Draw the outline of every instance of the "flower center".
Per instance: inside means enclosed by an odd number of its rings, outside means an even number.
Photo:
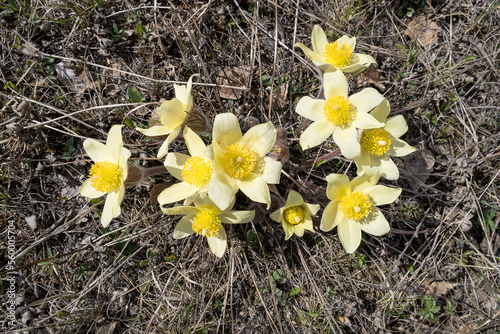
[[[368,196],[361,191],[357,191],[343,197],[339,205],[339,208],[341,212],[346,218],[358,221],[368,216],[369,213],[371,212],[372,204]]]
[[[195,156],[190,158],[189,158],[183,166],[182,172],[182,176],[183,180],[195,188],[199,188],[203,189],[207,187],[211,177],[213,169],[211,161],[208,160],[199,156]]]
[[[353,105],[349,101],[349,99],[339,95],[328,98],[323,108],[323,113],[325,117],[332,125],[344,127],[349,125],[354,119],[355,113]]]
[[[342,42],[337,41],[332,43],[327,44],[323,52],[323,56],[328,64],[332,64],[335,68],[340,68],[344,67],[350,64],[352,57],[353,52],[351,47],[347,44]]]
[[[90,170],[89,176],[91,179],[91,183],[92,187],[98,191],[105,192],[109,192],[117,188],[122,181],[122,172],[120,167],[116,164],[106,161],[101,161],[93,164]]]
[[[287,208],[284,212],[283,216],[285,221],[289,224],[294,225],[301,223],[304,221],[304,210],[299,206],[295,206],[293,207]]]
[[[241,179],[251,174],[255,168],[257,161],[256,154],[250,149],[244,146],[237,143],[227,146],[222,154],[221,161],[223,168],[227,174],[233,178],[237,179]]]
[[[390,136],[389,132],[380,128],[375,128],[377,129],[365,130],[364,129],[361,140],[361,145],[372,155],[376,156],[380,156],[387,153],[390,147],[391,143]]]
[[[221,221],[218,216],[208,211],[203,210],[193,218],[192,225],[192,230],[196,233],[203,236],[208,237],[206,238],[217,235],[222,225]]]

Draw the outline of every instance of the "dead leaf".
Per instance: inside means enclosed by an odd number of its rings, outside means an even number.
[[[279,86],[275,92],[273,92],[272,99],[272,108],[275,109],[283,109],[286,105],[287,101],[288,87],[288,83],[284,83]]]
[[[97,334],[112,334],[114,331],[117,324],[116,320],[115,322],[111,322],[104,325],[97,331]]]
[[[356,76],[357,82],[357,87],[359,88],[364,87],[371,84],[375,86],[375,87],[380,90],[385,92],[386,88],[382,83],[386,81],[381,75],[379,71],[377,70],[375,66],[371,65],[358,75]]]
[[[472,333],[475,331],[476,327],[474,320],[468,320],[467,322],[461,325],[457,332],[457,334],[467,334]]]
[[[95,86],[93,84],[87,75],[83,67],[79,64],[72,64],[68,62],[63,61],[55,65],[56,72],[58,80],[64,85],[68,87],[72,91],[78,95],[82,95],[87,88],[91,89]]]
[[[435,45],[438,43],[438,39],[437,35],[438,27],[434,21],[427,19],[423,13],[413,18],[408,27],[403,33],[413,39],[417,38],[418,42],[424,47],[431,45]]]
[[[37,228],[37,224],[36,215],[31,215],[33,216],[26,217],[25,219],[27,223],[32,230],[35,230]]]
[[[422,143],[419,145],[421,148],[412,154],[402,158],[405,161],[407,169],[418,182],[413,182],[411,185],[413,190],[418,190],[421,184],[425,184],[425,183],[433,171],[433,167],[435,163],[435,158],[432,152],[424,148]]]
[[[443,296],[447,294],[451,289],[458,285],[457,283],[451,283],[444,281],[435,281],[431,283],[426,287],[426,293],[430,293],[439,296]]]
[[[251,74],[250,70],[250,66],[241,66],[237,67],[226,67],[216,73],[216,81],[218,85],[226,86],[230,86],[241,87],[245,86]],[[219,87],[219,94],[221,98],[235,100],[239,98],[244,90],[239,89],[235,89],[226,87]]]

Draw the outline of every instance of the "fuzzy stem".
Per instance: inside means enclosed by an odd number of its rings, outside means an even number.
[[[167,174],[168,172],[164,165],[160,165],[162,166],[157,166],[148,168],[144,168],[143,172],[145,178],[160,175]]]

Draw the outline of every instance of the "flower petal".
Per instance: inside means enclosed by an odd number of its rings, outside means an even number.
[[[201,138],[192,130],[188,127],[186,126],[183,131],[183,135],[190,154],[192,157],[197,156],[203,156],[206,148],[206,146]]]
[[[313,121],[317,121],[326,119],[323,113],[323,108],[326,100],[320,99],[316,99],[306,96],[300,99],[296,107],[296,112],[300,115],[304,117]]]
[[[320,205],[318,204],[314,204],[304,203],[302,207],[306,211],[307,215],[314,216],[319,211],[320,207]]]
[[[381,176],[389,180],[397,180],[399,177],[399,170],[395,164],[392,160],[390,156],[386,155],[380,157],[376,157],[371,160],[377,161],[378,164],[373,166],[378,166],[381,172]]]
[[[354,53],[352,57],[351,62],[349,65],[339,68],[342,72],[347,73],[352,73],[364,67],[368,67],[371,63],[376,64],[376,62],[374,58],[370,56],[363,54],[358,53]]]
[[[374,118],[371,114],[363,112],[357,112],[354,121],[352,122],[352,126],[358,129],[368,129],[379,128],[384,126],[384,123],[381,123]]]
[[[284,207],[277,210],[272,213],[271,213],[269,217],[273,220],[279,223],[282,222],[283,218],[283,214],[284,210],[285,207]]]
[[[370,214],[368,218],[368,222],[360,224],[361,230],[372,235],[377,236],[381,236],[387,234],[390,230],[390,226],[387,220],[379,209],[374,208]]]
[[[350,184],[349,177],[343,174],[335,174],[331,173],[326,177],[327,183],[327,189],[326,193],[328,198],[332,201],[341,201],[343,197],[351,192],[350,188]]]
[[[237,187],[233,187],[227,183],[223,175],[223,173],[214,171],[210,180],[208,191],[208,195],[212,200],[218,208],[219,207],[224,212],[229,206],[238,189]]]
[[[384,99],[383,95],[380,94],[376,89],[372,88],[364,88],[361,92],[354,94],[349,97],[349,101],[356,107],[358,112],[369,112],[381,103]]]
[[[304,223],[300,225],[302,225],[303,229],[308,230],[314,233],[315,232],[314,230],[313,223],[312,219],[310,215],[306,213],[304,216]]]
[[[303,44],[301,43],[296,43],[292,46],[297,47],[299,47],[310,60],[317,66],[321,65],[325,65],[324,59],[323,57],[307,47]]]
[[[164,164],[169,173],[176,178],[181,181],[183,181],[182,174],[182,170],[184,166],[184,165],[190,157],[187,155],[180,153],[174,152],[168,153],[165,159]]]
[[[320,229],[323,231],[327,232],[331,230],[335,227],[337,226],[339,220],[338,217],[342,215],[341,214],[338,207],[340,203],[332,201],[326,206],[326,207],[323,213],[320,224]]]
[[[149,137],[153,137],[162,136],[170,134],[173,130],[174,129],[169,127],[163,126],[153,126],[153,127],[145,129],[141,128],[136,128],[136,130],[145,135]]]
[[[253,220],[255,216],[255,211],[230,211],[228,212],[222,213],[218,215],[218,216],[223,223],[228,224],[242,224],[247,223]]]
[[[272,123],[273,122],[266,122],[268,123],[256,125],[249,129],[243,136],[239,142],[242,145],[250,149],[254,152],[259,156],[263,156],[267,154],[271,149],[274,145],[276,138],[276,130]]]
[[[394,156],[399,157],[408,155],[416,151],[415,147],[411,146],[404,141],[403,140],[392,137],[391,138],[391,145],[388,151],[389,156]]]
[[[185,111],[183,102],[176,98],[173,99],[162,103],[162,104],[158,110],[159,116],[160,114],[160,119],[162,124],[167,127],[174,128],[179,126],[186,120],[187,114]]]
[[[192,88],[192,81],[193,77],[199,76],[199,74],[193,74],[189,79],[187,83],[187,85],[178,85],[174,84],[175,96],[178,99],[184,104],[186,105],[186,111],[190,111],[193,104],[193,100],[191,92]]]
[[[324,94],[326,99],[339,95],[346,98],[348,97],[348,85],[347,80],[345,76],[342,71],[338,70],[328,70],[324,73],[323,80],[324,90]]]
[[[344,35],[337,40],[337,41],[343,43],[347,44],[352,50],[354,50],[356,45],[356,38],[354,37],[350,37],[346,35]]]
[[[361,227],[359,223],[350,221],[347,219],[343,219],[338,226],[338,234],[341,242],[346,252],[350,254],[354,252],[359,246],[361,242]]]
[[[380,176],[381,172],[379,168],[373,167],[372,167],[362,175],[357,177],[351,181],[351,190],[352,192],[357,191],[363,191],[376,185],[380,178]]]
[[[325,119],[323,120],[314,122],[310,125],[306,129],[300,136],[300,144],[303,150],[308,149],[319,145],[325,141],[334,131],[334,127],[330,123],[330,122]]]
[[[121,154],[121,151],[123,147],[122,133],[122,129],[123,125],[113,125],[109,131],[108,136],[106,141],[106,145],[108,149],[108,151],[112,158],[108,157],[108,161],[112,162],[117,163]]]
[[[84,149],[91,159],[95,162],[105,161],[109,161],[110,155],[108,151],[108,149],[106,145],[94,139],[89,138],[84,141],[83,145]]]
[[[299,237],[303,237],[304,233],[304,228],[303,223],[301,224],[294,225],[294,233]]]
[[[263,203],[267,203],[267,210],[270,207],[271,201],[269,190],[267,183],[262,177],[255,177],[252,181],[246,182],[238,180],[236,181],[241,191],[248,197],[252,200],[256,202]]]
[[[396,189],[380,185],[376,185],[365,190],[364,189],[365,194],[369,195],[376,207],[377,206],[393,203],[400,195],[403,189],[399,188]]]
[[[262,159],[265,161],[264,170],[261,177],[268,183],[271,184],[279,184],[280,180],[282,165],[281,163],[267,156]]]
[[[285,207],[290,208],[288,207],[300,206],[304,203],[303,198],[299,193],[293,190],[292,189],[289,193],[287,198]]]
[[[80,187],[79,191],[82,196],[89,198],[97,198],[102,196],[106,194],[105,192],[102,192],[95,189],[91,184],[91,180],[90,178],[86,180],[85,180],[81,187]]]
[[[224,113],[216,116],[215,119],[213,129],[213,142],[215,142],[223,149],[227,146],[237,142],[242,138],[241,130],[237,119],[235,115],[230,113]]]
[[[197,193],[198,189],[197,189],[185,182],[180,182],[173,185],[165,189],[159,194],[157,199],[160,205],[170,204],[184,199]]]
[[[192,223],[193,215],[187,215],[182,218],[177,224],[174,229],[173,236],[174,239],[181,239],[191,235],[195,233],[192,229]]]
[[[219,231],[219,233],[215,236],[208,237],[207,240],[210,248],[213,253],[219,258],[223,256],[226,250],[227,246],[227,238],[226,233],[224,228],[222,227]]]
[[[405,119],[403,115],[397,115],[386,120],[384,130],[388,131],[390,134],[396,138],[400,137],[407,132],[408,128],[408,126]]]
[[[295,229],[294,225],[289,224],[283,221],[282,224],[283,229],[285,232],[285,240],[288,240],[294,233]]]
[[[114,209],[115,205],[119,198],[119,193],[115,191],[112,191],[107,194],[104,206],[101,215],[101,223],[103,227],[107,227],[115,216],[113,210],[114,212]]]
[[[340,147],[342,155],[349,159],[352,159],[360,154],[361,148],[358,139],[358,133],[357,129],[353,127],[349,127],[344,129],[337,127],[333,134],[333,138],[336,144]]]
[[[371,155],[367,150],[362,147],[361,148],[360,155],[357,156],[353,158],[355,163],[356,163],[357,169],[357,175],[363,175],[367,171],[373,166],[377,166],[373,164],[373,160]]]
[[[319,25],[315,25],[312,32],[311,39],[311,43],[313,47],[314,52],[320,55],[322,55],[324,51],[325,47],[328,43],[327,37],[324,31]]]
[[[170,135],[169,135],[161,146],[157,154],[157,157],[160,158],[164,157],[168,152],[168,150],[169,144],[177,138],[180,132],[181,126],[174,128]]]
[[[385,122],[387,117],[390,112],[390,105],[386,98],[369,114],[374,117],[378,122],[383,123]],[[388,131],[386,128],[383,129]],[[386,125],[387,127],[387,122]]]
[[[162,206],[160,207],[163,213],[167,215],[190,215],[193,217],[197,215],[200,211],[200,209],[196,207],[190,206],[176,206],[168,208],[165,208]]]

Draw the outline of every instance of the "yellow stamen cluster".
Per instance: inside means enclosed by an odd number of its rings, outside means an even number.
[[[223,152],[221,159],[221,163],[224,170],[230,177],[237,179],[241,179],[251,174],[255,167],[257,162],[257,158],[255,153],[250,149],[238,143],[234,143],[234,144],[227,146]]]
[[[105,192],[109,192],[117,188],[122,181],[122,172],[120,167],[116,164],[106,161],[103,161],[94,163],[90,170],[89,176],[91,180],[92,187],[98,191]]]
[[[295,225],[301,223],[304,221],[304,211],[302,207],[298,206],[294,206],[286,209],[283,214],[283,218],[287,224]]]
[[[208,160],[199,156],[195,156],[188,159],[183,166],[182,173],[182,177],[185,182],[196,188],[206,188],[211,178],[212,172],[213,170],[211,161]]]
[[[192,225],[192,230],[196,233],[205,237],[209,237],[217,235],[222,225],[221,221],[218,216],[206,210],[203,210],[193,218]]]
[[[323,58],[324,56],[326,62],[332,65],[337,68],[341,68],[349,65],[352,59],[352,54],[353,52],[351,47],[347,44],[342,42],[336,41],[337,42],[330,43],[326,45],[323,54]]]
[[[372,155],[377,156],[381,156],[387,153],[389,149],[391,144],[390,135],[388,131],[378,128],[377,129],[365,130],[363,132],[361,140],[361,145]]]
[[[355,114],[353,105],[349,101],[349,99],[339,95],[328,98],[323,108],[323,113],[326,119],[333,125],[342,127],[349,126],[354,119]]]
[[[368,196],[361,191],[356,191],[347,195],[343,198],[339,204],[339,209],[346,218],[358,221],[368,216],[371,211],[372,204]]]

